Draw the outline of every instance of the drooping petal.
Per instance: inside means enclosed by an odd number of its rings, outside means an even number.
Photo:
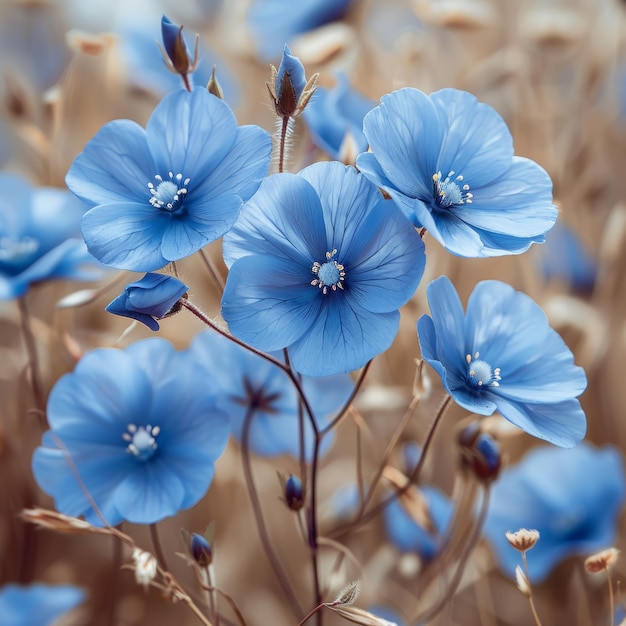
[[[571,399],[556,403],[533,404],[516,401],[510,401],[494,394],[493,398],[501,414],[508,420],[531,435],[561,447],[570,448],[577,445],[584,437],[586,433],[586,418],[579,401],[575,399]]]

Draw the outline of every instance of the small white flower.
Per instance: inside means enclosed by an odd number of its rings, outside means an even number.
[[[142,585],[146,591],[150,583],[155,578],[157,571],[157,560],[151,553],[135,548],[132,555],[135,568],[135,576],[137,583]]]

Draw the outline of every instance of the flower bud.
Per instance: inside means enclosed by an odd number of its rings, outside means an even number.
[[[293,56],[289,48],[285,43],[282,59],[278,70],[271,65],[272,77],[271,83],[266,83],[269,92],[274,104],[277,115],[282,118],[299,116],[305,108],[316,89],[318,74],[314,74],[308,82],[306,80],[304,67],[297,57]]]
[[[223,91],[219,82],[216,76],[216,66],[214,65],[212,69],[211,76],[207,84],[207,90],[214,95],[220,99],[224,99]]]
[[[186,285],[174,277],[155,273],[148,273],[142,279],[126,286],[123,293],[106,306],[106,310],[117,315],[128,317],[143,323],[156,332],[159,328],[158,320],[178,312],[177,304],[181,297],[185,296],[188,289]]]
[[[193,559],[200,567],[205,568],[209,566],[212,562],[212,550],[211,546],[205,537],[194,532],[191,536],[190,547],[190,552]]]
[[[192,60],[190,53],[182,34],[183,26],[179,26],[170,21],[168,17],[163,14],[161,22],[162,35],[164,50],[162,50],[165,62],[169,69],[174,73],[178,73],[184,78],[190,73],[194,71],[197,64],[198,46],[198,37],[196,34],[194,55]]]
[[[501,455],[498,443],[490,434],[482,432],[479,422],[474,422],[462,430],[458,438],[458,442],[461,449],[461,463],[463,468],[472,472],[480,481],[491,482],[497,479],[501,466]]]
[[[291,473],[285,483],[285,500],[289,508],[294,511],[299,511],[302,507],[304,503],[304,500],[301,481],[298,477]]]
[[[157,560],[151,553],[135,548],[132,555],[133,561],[134,561],[136,582],[144,587],[146,590],[155,577],[157,572]]]

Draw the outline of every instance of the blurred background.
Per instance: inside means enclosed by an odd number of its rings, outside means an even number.
[[[132,0],[88,3],[77,0],[0,0],[0,169],[24,175],[35,186],[62,187],[71,162],[104,122],[125,117],[143,125],[161,97],[180,86],[180,78],[167,72],[159,50],[161,14],[182,25],[189,42],[199,32],[198,85],[206,84],[212,67],[240,124],[256,123],[272,133],[276,120],[264,82],[270,81],[270,63],[278,66],[285,41],[324,90],[347,84],[360,98],[334,114],[349,117],[394,89],[410,85],[428,93],[444,87],[464,88],[501,113],[513,135],[516,154],[534,159],[550,173],[560,216],[546,243],[521,256],[473,260],[454,257],[426,236],[427,270],[416,296],[403,310],[400,332],[391,350],[373,362],[351,418],[343,422],[320,470],[321,532],[348,546],[360,566],[347,559],[336,568],[336,552],[323,550],[321,563],[332,595],[355,577],[364,580],[358,607],[386,606],[402,621],[410,619],[423,599],[421,556],[394,544],[380,515],[357,529],[335,533],[350,506],[358,439],[365,480],[381,465],[386,445],[411,401],[419,351],[415,330],[416,318],[428,311],[424,286],[436,276],[449,275],[464,302],[478,280],[502,279],[535,299],[574,353],[590,381],[581,401],[588,417],[588,441],[595,446],[612,445],[622,455],[626,441],[626,81],[625,3],[612,0],[307,0],[287,2],[272,0]],[[31,478],[30,459],[43,431],[35,418],[15,300],[0,301],[0,582],[72,583],[87,590],[89,600],[66,619],[75,624],[193,624],[198,622],[189,611],[137,586],[131,573],[114,568],[114,542],[108,537],[67,536],[34,530],[15,517],[26,505],[52,506]],[[181,551],[180,526],[199,532],[215,519],[215,563],[218,586],[232,597],[250,625],[296,624],[259,542],[243,479],[238,444],[233,441],[219,462],[209,494],[195,508],[159,524],[173,574],[202,602],[192,570],[173,554]],[[120,340],[129,321],[104,313],[104,307],[134,275],[127,271],[109,291],[85,306],[60,310],[54,304],[80,287],[60,281],[36,285],[27,293],[46,391],[85,352],[96,347],[127,344],[151,334],[147,328],[136,328]],[[501,573],[487,542],[480,542],[464,578],[444,614],[427,623],[497,626],[533,624],[528,602],[508,575]],[[610,622],[606,579],[584,573],[581,556],[567,553],[533,591],[544,624],[606,624]],[[288,457],[253,458],[254,473],[274,545],[304,606],[312,602],[310,562],[290,513],[282,502],[276,472],[298,471],[297,461]],[[312,114],[323,90],[310,103],[311,117],[297,119],[288,170],[294,172],[317,160],[339,158],[351,163],[356,153],[350,140],[324,140]],[[455,405],[447,412],[422,477],[457,502],[458,451],[451,442],[465,413]],[[193,300],[212,316],[218,316],[220,295],[195,257],[180,262],[181,278],[192,287]],[[430,371],[429,391],[401,436],[401,444],[421,440],[443,395],[437,377]],[[494,418],[489,428],[499,438],[506,464],[514,465],[539,442]],[[182,349],[204,327],[189,315],[179,315],[162,323],[160,334]],[[123,529],[150,550],[148,529],[125,525]],[[624,523],[613,519],[618,549],[624,545]],[[626,565],[618,560],[612,580],[624,580]],[[216,263],[222,264],[218,241],[207,250]],[[583,513],[601,517],[603,499]],[[389,462],[402,471],[401,445]],[[342,618],[326,612],[325,624],[342,623]],[[225,624],[237,622],[224,604]]]

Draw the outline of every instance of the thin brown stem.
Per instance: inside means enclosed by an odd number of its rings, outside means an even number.
[[[286,141],[288,134],[289,125],[290,117],[286,115],[282,117],[281,129],[280,132],[279,149],[278,172],[282,173],[284,170]]]
[[[274,549],[268,533],[252,472],[250,458],[249,441],[250,429],[254,413],[254,409],[249,409],[245,415],[242,434],[241,447],[242,461],[244,476],[259,536],[266,555],[289,603],[293,612],[298,619],[302,619],[303,611],[292,588],[288,577]]]
[[[116,615],[116,610],[119,598],[120,586],[120,570],[122,562],[122,544],[120,541],[113,539],[112,572],[112,579],[109,590],[108,613],[107,622],[110,626],[114,626],[117,624]]]
[[[26,300],[26,294],[17,299],[20,314],[21,330],[29,362],[32,389],[35,403],[42,425],[46,425],[45,415],[46,401],[36,343],[30,320],[30,316]]]
[[[522,551],[522,558],[526,577],[528,588],[528,597],[530,606],[533,616],[535,622],[537,626],[542,626],[541,622],[538,615],[532,594],[532,589],[530,583],[529,571],[527,562],[526,551]],[[611,613],[611,625],[613,621],[613,613]]]
[[[609,567],[605,567],[609,589],[609,606],[610,626],[613,626],[613,622],[615,613],[614,602],[614,596],[611,577]]]

